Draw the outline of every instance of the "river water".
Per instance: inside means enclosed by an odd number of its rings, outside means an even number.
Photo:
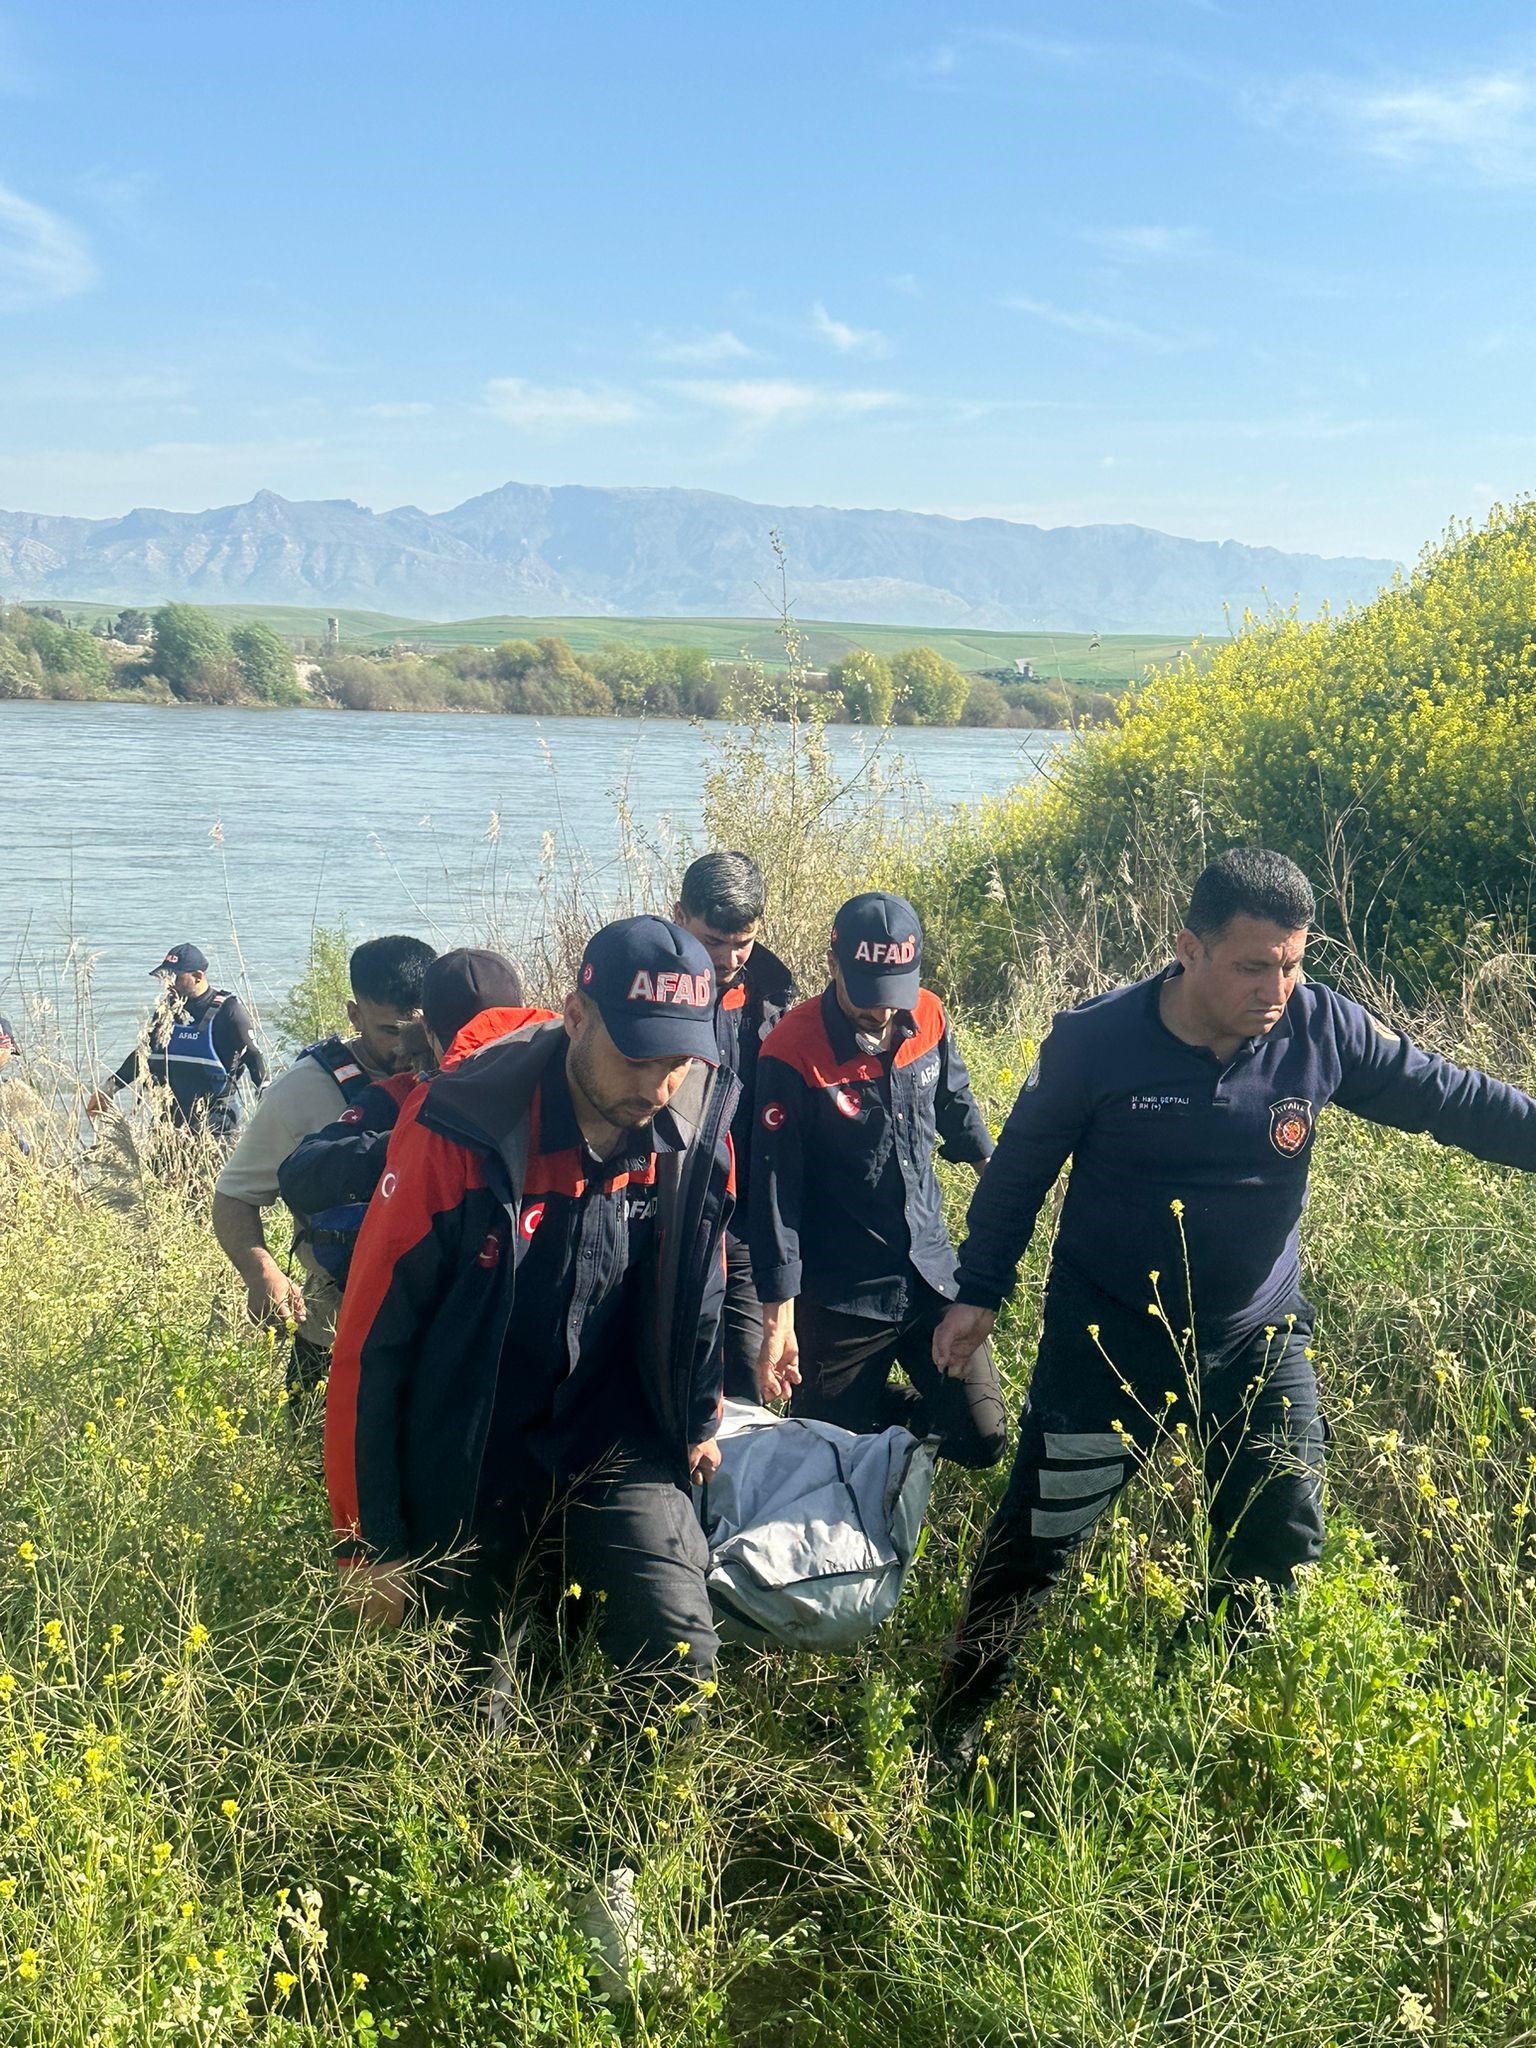
[[[626,878],[621,804],[645,839],[666,849],[698,828],[700,780],[722,729],[661,720],[365,715],[13,702],[0,706],[0,1007],[20,1030],[45,1031],[64,1058],[86,1070],[129,1043],[155,992],[148,971],[172,943],[191,938],[210,956],[212,978],[268,1008],[302,971],[313,926],[345,924],[355,939],[390,930],[413,931],[441,946],[484,935],[490,920],[511,938],[538,913],[540,872],[580,870],[593,903],[615,900]],[[1025,781],[1064,736],[1011,730],[915,729],[899,734],[899,752],[929,814]],[[852,773],[874,744],[868,732],[830,728],[836,761]]]

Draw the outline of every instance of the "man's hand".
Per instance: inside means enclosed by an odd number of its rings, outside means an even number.
[[[264,1256],[247,1277],[247,1304],[252,1320],[258,1323],[272,1321],[287,1324],[303,1324],[307,1317],[307,1308],[301,1288],[270,1256]]]
[[[689,1467],[692,1483],[697,1484],[707,1482],[720,1467],[721,1455],[716,1439],[710,1438],[689,1447]]]
[[[990,1337],[996,1321],[995,1312],[974,1306],[957,1303],[951,1305],[935,1330],[933,1341],[933,1362],[940,1372],[950,1377],[961,1374],[978,1348]]]
[[[377,1627],[393,1628],[400,1626],[404,1617],[408,1577],[407,1566],[398,1563],[345,1565],[339,1568],[344,1601],[366,1622]]]
[[[113,1097],[115,1091],[104,1088],[98,1088],[91,1093],[84,1104],[84,1114],[89,1119],[94,1119],[113,1110]]]
[[[800,1383],[799,1350],[794,1321],[794,1305],[792,1301],[763,1304],[764,1334],[757,1362],[757,1373],[760,1398],[765,1404],[787,1398],[794,1386]]]

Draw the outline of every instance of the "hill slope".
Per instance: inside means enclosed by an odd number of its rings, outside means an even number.
[[[703,491],[508,485],[436,516],[408,506],[379,514],[346,500],[292,502],[262,490],[247,504],[190,514],[141,508],[107,521],[0,511],[0,593],[9,598],[346,606],[440,618],[471,614],[738,616],[765,610],[761,587],[773,565],[768,534],[778,531],[788,551],[795,599],[802,614],[913,626],[960,626],[996,630],[1214,630],[1233,612],[1298,601],[1303,612],[1369,599],[1395,566],[1387,561],[1298,555],[1231,542],[1195,542],[1128,525],[1046,529],[993,519],[958,520],[913,512],[769,507]]]

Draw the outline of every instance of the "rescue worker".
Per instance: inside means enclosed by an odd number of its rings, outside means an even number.
[[[1006,1450],[1006,1413],[990,1348],[978,1345],[962,1374],[940,1375],[932,1360],[932,1336],[954,1294],[955,1260],[934,1165],[935,1145],[982,1173],[993,1147],[942,1004],[921,982],[922,927],[910,902],[871,891],[852,898],[838,911],[827,958],[831,979],[823,994],[790,1010],[764,1041],[758,1064],[749,1228],[753,1271],[765,1318],[759,1373],[763,1399],[791,1398],[790,1412],[867,1433],[899,1422],[921,1437],[935,1437],[942,1457],[979,1469],[996,1463]],[[890,1384],[896,1363],[908,1377],[906,1386]]]
[[[333,1123],[304,1138],[278,1169],[279,1194],[293,1213],[304,1218],[303,1237],[317,1262],[343,1291],[361,1222],[384,1167],[389,1136],[407,1099],[430,1075],[529,1023],[550,1021],[551,1011],[526,1006],[514,963],[492,951],[457,949],[432,960],[423,979],[423,1002],[429,1057],[424,1072],[406,1071],[371,1082]]]
[[[294,1325],[295,1332],[289,1364],[290,1392],[312,1392],[327,1371],[340,1297],[338,1289],[304,1238],[303,1218],[296,1218],[294,1248],[305,1275],[302,1285],[282,1268],[267,1246],[261,1211],[279,1198],[279,1168],[303,1138],[330,1123],[376,1079],[419,1070],[426,1049],[421,1021],[424,975],[434,956],[431,946],[408,935],[390,935],[361,943],[349,957],[348,1039],[333,1036],[305,1049],[289,1069],[271,1082],[216,1181],[212,1209],[213,1228],[222,1249],[245,1283],[251,1317]]]
[[[970,1208],[956,1298],[933,1340],[939,1369],[958,1374],[990,1333],[1042,1206],[1065,1162],[1072,1165],[1046,1286],[1043,1326],[1009,1482],[975,1565],[963,1622],[941,1684],[935,1729],[941,1751],[962,1772],[972,1766],[988,1711],[1005,1684],[1018,1640],[1077,1549],[1163,1432],[1185,1421],[1203,1450],[1216,1588],[1240,1621],[1257,1582],[1282,1589],[1321,1552],[1324,1439],[1311,1347],[1314,1312],[1301,1290],[1298,1240],[1319,1113],[1331,1102],[1376,1123],[1425,1134],[1487,1160],[1536,1171],[1536,1101],[1510,1086],[1419,1049],[1357,1004],[1302,975],[1315,897],[1300,869],[1278,852],[1231,849],[1197,880],[1171,967],[1056,1016]]]
[[[720,1064],[737,1076],[742,1087],[732,1129],[737,1175],[736,1216],[726,1234],[727,1287],[722,1323],[725,1395],[746,1402],[758,1402],[757,1363],[763,1336],[762,1308],[754,1286],[745,1229],[749,1200],[750,1156],[758,1054],[768,1032],[800,997],[789,968],[758,937],[767,897],[758,865],[743,853],[722,851],[700,856],[685,872],[672,920],[702,943],[715,971],[715,1025]]]
[[[87,1100],[84,1113],[92,1119],[110,1109],[113,1096],[124,1087],[143,1085],[174,1127],[228,1142],[234,1137],[241,1117],[236,1085],[244,1073],[259,1093],[266,1080],[266,1062],[254,1040],[251,1019],[236,995],[209,985],[207,956],[195,945],[185,942],[171,948],[150,972],[163,982],[163,994],[142,1036],[113,1073]]]
[[[717,1068],[712,967],[699,944],[666,920],[642,916],[607,925],[591,939],[561,1019],[530,1025],[441,1073],[402,1112],[354,1256],[327,1395],[326,1468],[344,1585],[366,1619],[398,1625],[413,1587],[431,1610],[470,1616],[485,1647],[534,1552],[563,1550],[558,1583],[578,1583],[595,1602],[599,1642],[619,1669],[677,1687],[708,1676],[718,1647],[705,1580],[707,1548],[688,1490],[718,1465],[719,1321],[724,1285],[721,1239],[731,1197],[730,1121],[737,1083]]]

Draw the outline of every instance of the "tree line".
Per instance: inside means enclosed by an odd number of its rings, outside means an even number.
[[[50,607],[0,607],[0,698],[119,698],[211,704],[326,705],[353,711],[439,711],[556,716],[640,715],[718,719],[762,703],[761,674],[752,664],[718,663],[702,648],[678,644],[651,647],[615,642],[580,656],[558,635],[428,651],[397,646],[386,652],[328,650],[301,663],[287,643],[261,621],[228,627],[211,611],[190,604],[167,604],[151,612],[131,607],[88,631]],[[930,646],[915,645],[888,657],[855,648],[827,671],[802,672],[781,700],[822,721],[871,725],[1028,727],[1110,717],[1115,700],[1104,692],[970,675]]]

